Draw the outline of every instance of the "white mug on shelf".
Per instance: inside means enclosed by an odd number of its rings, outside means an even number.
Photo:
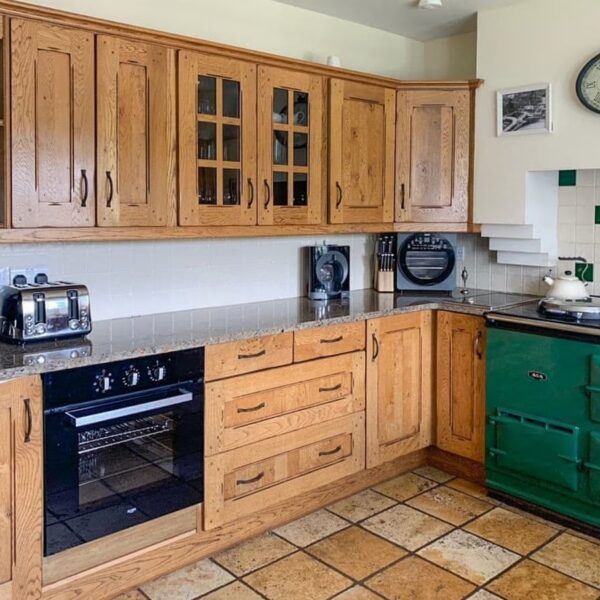
[[[327,65],[335,67],[341,67],[342,65],[340,57],[336,55],[329,55],[327,58]]]

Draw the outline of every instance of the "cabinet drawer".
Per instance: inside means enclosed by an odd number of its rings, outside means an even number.
[[[316,425],[207,458],[205,473],[205,529],[211,529],[269,507],[305,492],[322,486],[364,469],[365,451],[364,441],[365,431],[364,411],[324,423]]]
[[[281,334],[208,346],[205,351],[205,377],[207,381],[219,379],[292,363],[293,351],[293,332]]]
[[[205,390],[205,454],[211,455],[353,413],[365,409],[365,352],[355,352],[343,356],[320,359],[307,364],[291,365],[265,371],[207,383]]]
[[[298,362],[365,349],[365,321],[360,322],[314,328],[295,332],[294,337],[294,361]]]

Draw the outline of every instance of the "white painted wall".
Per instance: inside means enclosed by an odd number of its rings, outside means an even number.
[[[476,77],[476,62],[477,36],[475,32],[432,40],[424,43],[424,49],[425,79],[471,79]]]

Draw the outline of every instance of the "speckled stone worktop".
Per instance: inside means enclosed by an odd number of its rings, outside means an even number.
[[[0,344],[0,381],[23,376],[168,352],[264,335],[366,319],[420,310],[441,309],[479,315],[489,310],[533,300],[532,296],[473,290],[466,296],[458,292],[446,295],[404,295],[380,294],[372,290],[353,291],[348,299],[326,303],[315,303],[303,297],[164,313],[94,322],[92,333],[87,338],[57,343],[42,343],[23,346]]]

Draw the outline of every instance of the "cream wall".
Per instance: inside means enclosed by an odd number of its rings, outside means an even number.
[[[424,75],[425,79],[471,79],[476,77],[476,63],[477,35],[475,31],[471,33],[436,39],[424,43],[424,60],[425,68]]]

